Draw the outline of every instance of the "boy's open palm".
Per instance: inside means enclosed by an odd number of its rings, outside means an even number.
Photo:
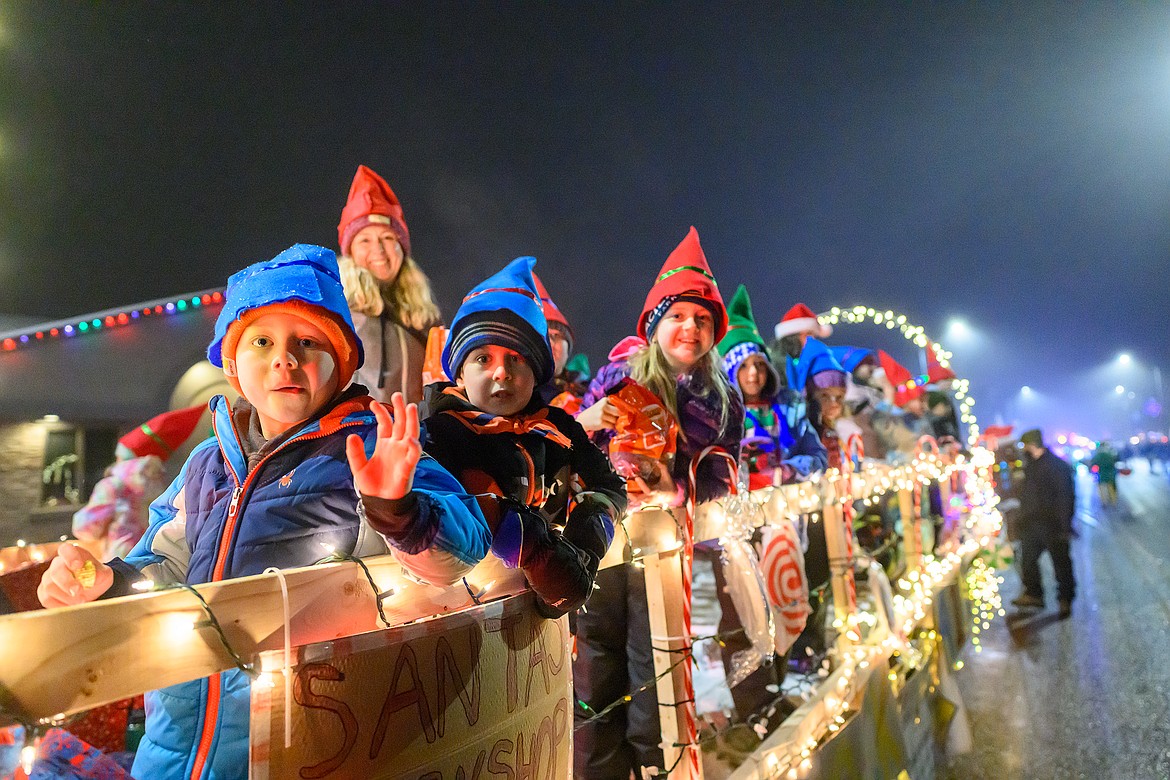
[[[406,404],[402,393],[394,393],[391,399],[393,417],[385,404],[374,402],[371,406],[378,423],[376,446],[372,457],[366,458],[364,442],[360,436],[350,434],[346,443],[347,456],[357,490],[364,495],[390,499],[402,498],[410,492],[416,467],[421,457],[420,426],[417,404]]]

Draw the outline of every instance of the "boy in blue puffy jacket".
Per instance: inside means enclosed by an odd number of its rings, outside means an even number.
[[[232,406],[220,395],[211,401],[215,436],[196,447],[173,484],[151,507],[151,526],[127,559],[100,564],[79,547],[65,545],[43,579],[38,593],[45,607],[60,606],[128,593],[134,581],[204,583],[261,573],[265,568],[307,566],[327,556],[326,548],[357,556],[385,552],[388,541],[406,570],[438,585],[456,581],[486,555],[491,538],[482,510],[451,475],[421,451],[418,409],[395,394],[392,414],[350,381],[364,356],[345,301],[334,253],[320,247],[297,244],[272,260],[253,265],[231,277],[208,355],[242,397]],[[249,680],[239,669],[148,693],[146,733],[136,758],[133,775],[154,780],[246,777],[248,764]],[[91,585],[77,572],[89,562],[95,566]]]

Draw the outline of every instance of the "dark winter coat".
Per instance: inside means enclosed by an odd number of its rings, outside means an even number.
[[[1075,513],[1075,496],[1074,473],[1073,468],[1046,448],[1043,455],[1025,464],[1023,484],[1020,489],[1020,511],[1021,531],[1024,536],[1035,535],[1047,536],[1052,535],[1067,537],[1071,532],[1072,519]]]
[[[744,406],[737,392],[731,392],[725,422],[720,426],[721,411],[717,393],[704,393],[692,375],[684,374],[678,378],[676,399],[681,430],[686,435],[678,438],[676,455],[671,468],[671,476],[676,486],[685,494],[689,481],[689,468],[692,459],[708,446],[714,445],[724,450],[738,462],[745,417]],[[705,458],[696,470],[696,502],[702,502],[725,496],[729,490],[729,475],[727,465],[722,458]],[[611,363],[599,370],[582,402],[582,409],[588,409],[632,373],[629,361],[620,360]],[[594,441],[603,446],[613,436],[612,431],[600,431],[594,434]]]
[[[426,399],[431,413],[426,422],[424,450],[458,478],[470,493],[489,497],[483,511],[497,530],[492,549],[505,563],[519,564],[540,601],[537,606],[546,617],[557,617],[580,607],[590,595],[598,567],[613,538],[614,521],[624,512],[627,501],[624,482],[574,419],[559,408],[545,406],[536,392],[528,407],[512,418],[489,415],[471,404],[463,391],[448,382],[428,386]],[[505,530],[509,515],[514,528]]]

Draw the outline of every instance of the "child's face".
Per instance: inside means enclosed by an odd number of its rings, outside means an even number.
[[[358,232],[350,243],[350,254],[356,265],[368,270],[380,281],[390,282],[396,278],[404,260],[404,252],[395,233],[386,225],[369,225]]]
[[[839,387],[830,387],[826,388],[814,388],[813,395],[820,407],[822,421],[827,425],[832,425],[842,416],[844,409],[845,388]]]
[[[746,358],[741,365],[737,374],[737,382],[746,400],[757,400],[762,394],[768,379],[767,363],[762,355],[755,353]]]
[[[570,357],[570,342],[568,336],[563,332],[559,326],[550,324],[548,331],[549,340],[554,361],[554,376],[559,376],[565,368]]]
[[[678,301],[671,305],[656,328],[654,337],[672,369],[680,374],[689,370],[714,346],[714,324],[712,314],[705,306],[687,301]]]
[[[521,354],[505,347],[489,344],[472,351],[463,363],[456,381],[458,386],[464,389],[471,404],[486,412],[501,416],[510,416],[518,413],[528,405],[535,387],[535,376],[532,368]]]
[[[234,361],[225,361],[225,374],[234,369],[243,395],[256,410],[265,439],[277,436],[315,415],[338,391],[337,360],[328,337],[317,326],[305,319],[286,312],[275,312],[261,316],[246,327],[238,343]]]

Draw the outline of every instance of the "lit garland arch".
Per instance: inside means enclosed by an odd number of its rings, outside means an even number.
[[[818,314],[818,321],[823,324],[836,325],[841,323],[862,324],[869,322],[891,330],[898,329],[905,338],[920,348],[926,349],[930,344],[940,365],[949,369],[952,353],[944,349],[937,341],[928,337],[922,327],[911,323],[905,315],[888,310],[882,311],[869,307],[858,305],[851,308],[832,307],[827,313]],[[969,391],[969,380],[961,378],[955,380],[955,397],[960,403],[960,421],[968,426],[968,446],[976,446],[980,437],[980,430],[974,410],[975,401]],[[912,381],[925,384],[926,376],[916,376]]]

